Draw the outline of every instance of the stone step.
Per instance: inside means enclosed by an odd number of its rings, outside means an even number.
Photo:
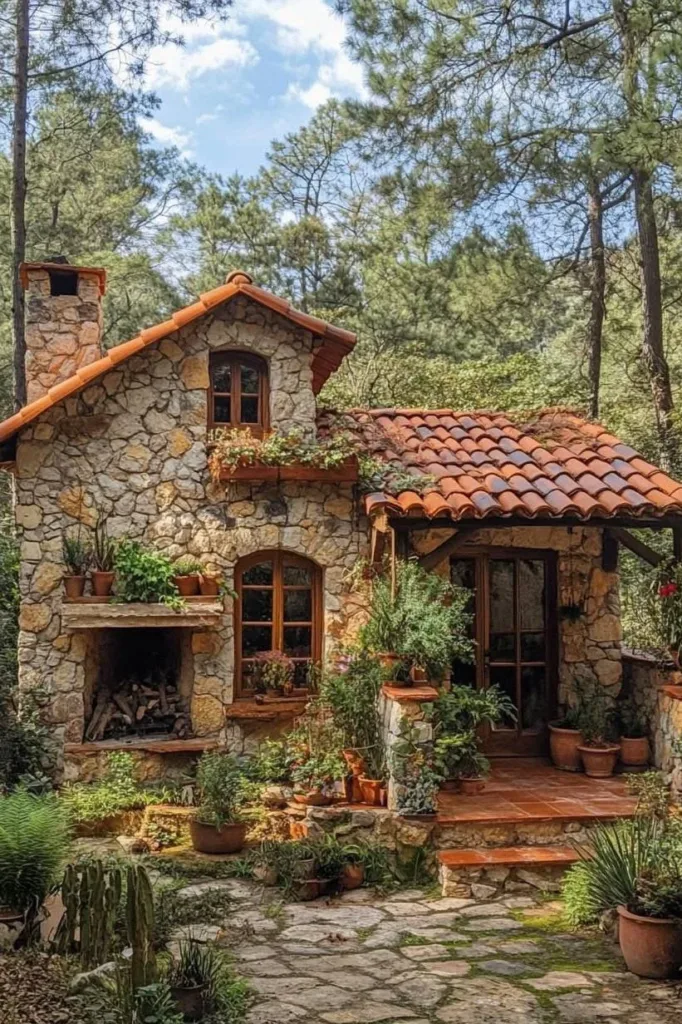
[[[572,847],[558,845],[526,846],[468,848],[441,850],[437,853],[439,878],[444,896],[473,896],[479,898],[491,898],[502,893],[516,893],[540,890],[555,892],[559,890],[561,877],[565,870],[581,858]]]

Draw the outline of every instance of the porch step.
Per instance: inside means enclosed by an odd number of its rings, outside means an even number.
[[[444,896],[471,896],[487,898],[500,894],[537,890],[558,891],[560,887],[560,880],[565,870],[581,858],[576,850],[568,846],[554,845],[533,846],[488,847],[440,850],[437,854],[439,878]]]

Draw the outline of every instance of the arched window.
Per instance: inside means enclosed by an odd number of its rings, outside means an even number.
[[[248,428],[260,437],[269,426],[268,391],[268,379],[267,366],[264,360],[251,354],[232,351],[211,352],[210,362],[209,428],[231,427]]]
[[[319,661],[321,654],[322,627],[321,570],[308,559],[281,551],[266,551],[247,556],[237,564],[235,576],[237,599],[235,603],[235,675],[237,692],[244,697],[254,693],[254,657],[264,651],[274,650],[282,652],[295,662],[295,687],[306,687],[309,664]]]

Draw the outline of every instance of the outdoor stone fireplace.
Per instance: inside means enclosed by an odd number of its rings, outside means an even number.
[[[86,675],[84,740],[91,741],[123,739],[127,737],[183,739],[191,735],[190,703],[192,691],[193,669],[189,639],[185,631],[171,628],[132,628],[127,630],[105,629],[93,631],[91,638],[91,669]]]

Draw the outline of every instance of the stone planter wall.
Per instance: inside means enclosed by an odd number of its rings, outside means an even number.
[[[421,743],[430,743],[433,739],[433,726],[426,718],[423,706],[429,699],[435,699],[436,691],[425,697],[419,695],[420,688],[405,688],[392,697],[385,686],[379,698],[379,708],[382,725],[382,736],[386,752],[387,764],[391,765],[391,749],[399,741],[403,723],[408,722],[415,728],[415,741]],[[388,808],[396,811],[398,804],[399,788],[389,772],[388,789]]]
[[[651,754],[654,766],[660,769],[671,786],[673,794],[678,801],[682,799],[682,674],[672,666],[651,656],[630,652],[624,652],[624,691],[633,696],[649,723],[649,734]]]
[[[367,549],[367,524],[355,515],[353,485],[302,483],[213,485],[207,469],[207,393],[210,349],[238,349],[257,353],[269,362],[272,426],[314,431],[315,411],[311,366],[314,343],[310,333],[240,297],[126,361],[77,396],[56,405],[19,434],[16,465],[16,516],[21,547],[20,684],[23,689],[43,692],[45,715],[58,749],[83,739],[88,642],[86,634],[66,631],[62,625],[62,536],[64,529],[94,525],[98,510],[108,514],[111,535],[135,538],[174,557],[189,553],[222,572],[231,587],[236,560],[258,550],[280,548],[309,557],[323,569],[323,597],[327,647],[359,624],[364,614],[363,597],[349,592],[344,577]],[[200,737],[226,738],[224,710],[234,699],[233,670],[234,634],[232,608],[229,599],[219,627],[193,631],[190,639],[192,686],[191,716],[194,733]],[[242,729],[231,725],[228,740],[238,753],[243,749]],[[67,766],[66,778],[77,778],[81,767],[77,761]]]

